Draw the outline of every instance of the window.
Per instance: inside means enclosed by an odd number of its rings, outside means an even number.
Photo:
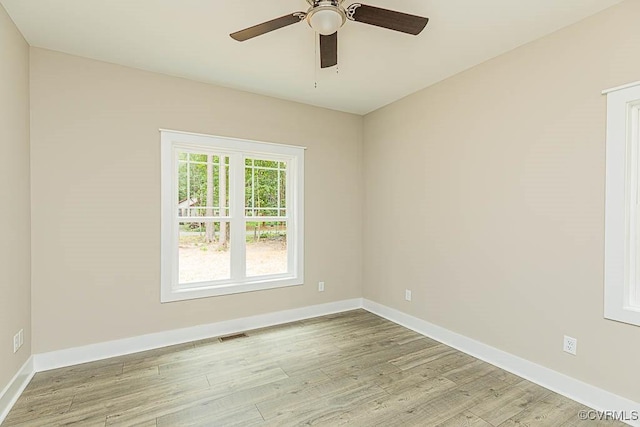
[[[639,196],[640,186],[640,82],[606,91],[607,96],[606,184],[605,231],[605,317],[613,320],[640,325],[640,200]]]
[[[304,148],[161,130],[162,213],[161,260],[161,301],[165,302],[297,285],[303,284],[303,210]]]

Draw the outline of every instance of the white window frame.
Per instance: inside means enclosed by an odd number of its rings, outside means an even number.
[[[161,303],[300,285],[304,283],[304,147],[245,140],[161,129]],[[229,155],[230,170],[229,183],[229,216],[221,219],[230,222],[231,279],[185,284],[179,284],[178,271],[178,240],[179,236],[177,194],[178,149]],[[255,221],[256,217],[246,216],[244,187],[245,161],[247,157],[282,161],[287,163],[287,208],[286,212],[287,230],[288,273],[246,277],[245,270],[246,257],[244,244],[246,222]]]
[[[640,160],[640,82],[603,91],[607,96],[606,177],[605,220],[605,266],[604,318],[640,326],[640,200],[639,196]]]

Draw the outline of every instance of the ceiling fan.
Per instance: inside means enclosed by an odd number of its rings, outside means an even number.
[[[320,34],[320,51],[321,69],[337,65],[337,30],[343,26],[347,20],[359,22],[389,29],[417,36],[424,28],[428,22],[428,18],[418,16],[358,3],[354,3],[345,8],[342,3],[346,0],[307,0],[311,7],[305,12],[296,12],[229,34],[232,38],[238,41],[244,41],[293,24],[306,20],[312,29]]]

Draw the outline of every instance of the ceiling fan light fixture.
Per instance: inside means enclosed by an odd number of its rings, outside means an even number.
[[[311,28],[318,33],[322,35],[330,35],[336,32],[346,21],[346,15],[341,8],[332,4],[327,5],[321,5],[311,9],[307,15],[307,20]]]

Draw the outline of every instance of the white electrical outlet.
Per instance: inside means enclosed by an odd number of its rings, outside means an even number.
[[[324,292],[325,288],[325,282],[322,281],[318,283],[318,291],[320,292]]]
[[[19,336],[19,332],[18,334],[15,334],[13,338],[13,351],[15,354],[18,350],[20,346]]]
[[[23,344],[24,342],[24,331],[22,328],[18,333],[14,335],[13,340],[13,350],[15,354]]]
[[[405,300],[407,301],[411,301],[412,299],[412,291],[407,289],[406,291],[405,289]]]
[[[577,339],[572,337],[566,336],[565,334],[563,344],[563,351],[575,355],[577,354]]]

